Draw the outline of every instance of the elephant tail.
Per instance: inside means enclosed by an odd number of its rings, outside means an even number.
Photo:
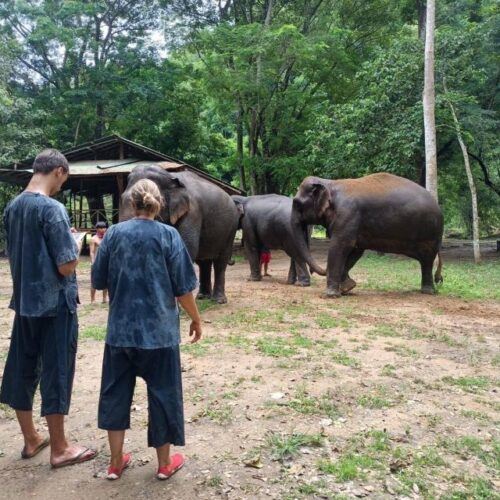
[[[437,262],[437,267],[434,275],[434,279],[435,283],[442,283],[443,281],[442,270],[443,264],[443,260],[441,255],[441,251],[439,251],[436,258]]]

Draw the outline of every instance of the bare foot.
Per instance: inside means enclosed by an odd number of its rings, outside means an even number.
[[[269,274],[270,273],[265,273],[264,276],[269,277],[273,276]]]
[[[61,454],[55,454],[51,453],[50,464],[51,462],[52,467],[57,468],[62,467],[68,465],[72,465],[90,460],[94,458],[98,454],[95,450],[82,446],[71,445],[66,448]]]

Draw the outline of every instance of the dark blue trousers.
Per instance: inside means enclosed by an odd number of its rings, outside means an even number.
[[[27,317],[16,314],[14,321],[9,351],[4,371],[0,392],[0,402],[8,405],[14,409],[27,411],[32,410],[35,391],[40,382],[41,402],[41,415],[68,414],[70,405],[75,366],[78,331],[77,314],[69,311],[62,293],[59,302],[57,315],[53,317]]]
[[[104,352],[101,388],[98,415],[98,427],[105,430],[124,430],[130,428],[130,412],[137,375],[143,378],[147,384],[148,404],[148,446],[157,448],[166,444],[181,446],[185,445],[180,353],[179,346],[156,349],[145,349],[117,347],[106,344]]]

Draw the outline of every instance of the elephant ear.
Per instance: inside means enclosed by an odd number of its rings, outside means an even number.
[[[319,217],[322,217],[330,206],[330,196],[329,191],[325,185],[321,183],[312,183],[312,190],[314,202],[315,212]]]
[[[173,177],[171,180],[167,194],[166,192],[169,216],[169,220],[172,225],[174,225],[185,215],[189,212],[190,207],[189,196],[187,192],[185,184],[177,178]]]

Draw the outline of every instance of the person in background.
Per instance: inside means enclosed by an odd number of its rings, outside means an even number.
[[[261,274],[264,276],[268,277],[272,276],[268,273],[268,266],[271,260],[271,252],[266,246],[262,245],[261,244],[260,252],[260,256]]]
[[[32,458],[50,443],[50,464],[55,468],[84,462],[97,456],[95,450],[68,442],[64,429],[64,417],[69,411],[75,367],[78,330],[77,312],[77,285],[75,271],[78,261],[79,249],[72,235],[68,215],[64,206],[50,197],[59,191],[69,175],[69,166],[65,157],[58,150],[48,149],[41,152],[34,160],[33,169],[34,174],[25,190],[8,204],[4,213],[4,223],[9,261],[13,284],[13,294],[10,306],[15,312],[11,340],[0,391],[0,401],[14,409],[24,438],[24,447],[20,455],[25,459]],[[33,397],[39,383],[41,391],[41,415],[46,418],[50,441],[42,436],[35,427],[33,420]]]
[[[98,290],[109,288],[110,306],[104,352],[98,416],[98,427],[108,431],[111,458],[106,477],[111,480],[118,479],[131,461],[131,455],[123,452],[125,432],[130,426],[130,410],[137,376],[142,377],[147,385],[149,419],[148,424],[148,445],[156,449],[158,464],[156,478],[164,480],[170,477],[184,465],[184,457],[179,453],[171,455],[170,445],[181,446],[185,445],[180,356],[179,344],[180,340],[178,302],[192,319],[189,334],[194,344],[202,335],[201,319],[192,292],[198,284],[191,259],[177,230],[154,220],[164,202],[155,182],[145,179],[134,184],[131,194],[135,218],[111,227],[104,238],[92,269],[92,286]]]
[[[107,230],[107,225],[104,221],[100,221],[95,224],[96,234],[91,238],[90,245],[90,253],[91,265],[95,263],[96,256],[102,241]],[[95,302],[96,289],[91,286],[91,303]],[[107,291],[105,288],[102,293],[103,293],[103,297],[102,302],[103,304],[107,302]]]

